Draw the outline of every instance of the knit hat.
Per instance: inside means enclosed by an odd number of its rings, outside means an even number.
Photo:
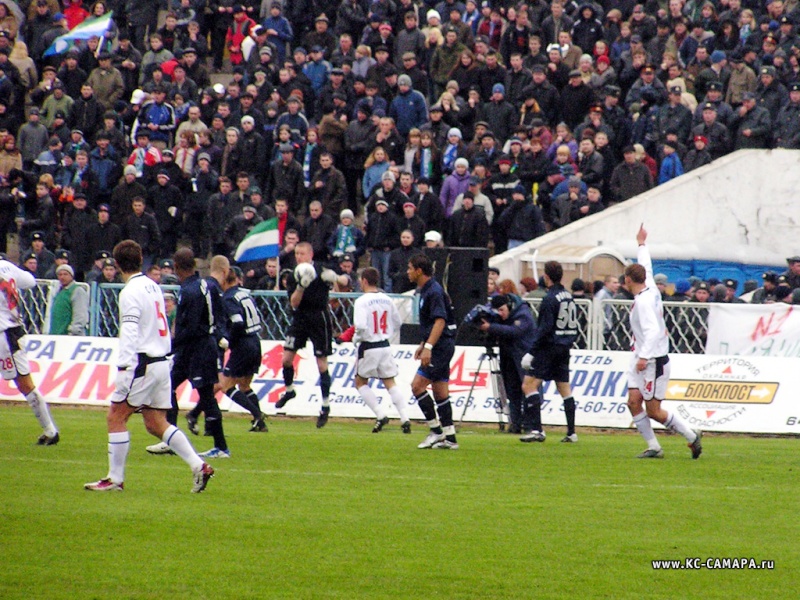
[[[459,140],[463,139],[463,137],[462,133],[459,128],[453,127],[448,130],[447,136],[448,138],[451,136],[456,136]]]
[[[74,276],[74,271],[72,267],[70,265],[66,264],[61,264],[63,265],[59,265],[56,269],[56,274],[61,273],[59,272],[65,271],[69,273],[73,278]]]
[[[456,160],[454,164],[455,167],[463,166],[467,168],[469,168],[469,163],[467,159],[462,157],[461,157],[457,159]]]
[[[352,210],[348,209],[345,209],[340,212],[340,220],[347,218],[351,219],[351,221],[354,220],[354,214]]]
[[[409,86],[409,88],[412,84],[411,78],[408,75],[404,74],[399,76],[397,82],[399,87],[400,86]]]

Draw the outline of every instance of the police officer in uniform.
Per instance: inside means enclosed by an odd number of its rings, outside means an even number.
[[[527,433],[519,439],[523,442],[544,442],[546,437],[541,424],[541,398],[539,388],[543,381],[554,381],[562,399],[567,422],[567,435],[560,441],[570,443],[578,442],[575,430],[575,403],[569,382],[570,350],[578,335],[578,324],[577,309],[571,294],[561,284],[563,273],[563,266],[558,261],[547,261],[544,270],[544,279],[548,291],[540,307],[536,332],[529,352],[522,358],[521,366],[528,371],[521,386],[525,395],[523,422],[523,428]]]
[[[800,149],[800,82],[793,82],[789,87],[789,102],[782,107],[779,112],[775,123],[774,132],[776,147],[779,148]]]
[[[328,370],[328,356],[332,355],[333,325],[329,309],[329,294],[330,286],[336,279],[336,273],[313,262],[314,253],[311,244],[302,241],[295,248],[294,254],[297,264],[293,276],[288,278],[287,291],[293,312],[291,324],[287,332],[283,356],[283,374],[286,391],[276,404],[276,409],[282,409],[290,399],[295,397],[293,360],[297,351],[305,347],[309,339],[312,343],[320,375],[320,386],[322,398],[322,407],[316,423],[317,428],[323,428],[328,420],[330,412],[330,403],[329,399],[331,380]]]
[[[449,450],[458,449],[452,415],[452,407],[449,395],[450,362],[454,354],[456,327],[453,309],[449,298],[439,283],[433,277],[433,267],[429,257],[418,253],[409,260],[407,273],[410,281],[416,285],[419,298],[419,316],[421,341],[413,357],[420,362],[420,366],[412,382],[412,392],[431,430],[428,436],[418,445],[419,449],[435,448]],[[433,392],[433,399],[426,389],[430,386]]]

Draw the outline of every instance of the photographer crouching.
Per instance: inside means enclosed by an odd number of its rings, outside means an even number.
[[[500,367],[509,404],[509,433],[521,434],[523,397],[522,384],[524,372],[521,366],[521,359],[529,350],[533,342],[536,327],[530,305],[515,294],[503,294],[492,297],[490,305],[501,320],[490,322],[483,318],[478,328],[497,341],[499,347]]]

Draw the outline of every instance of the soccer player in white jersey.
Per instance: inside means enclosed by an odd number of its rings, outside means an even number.
[[[171,351],[171,341],[162,292],[158,285],[142,273],[142,248],[133,240],[123,240],[113,249],[113,256],[119,267],[125,286],[119,295],[120,325],[116,383],[107,418],[109,468],[108,475],[98,481],[85,484],[85,489],[93,491],[123,491],[125,464],[130,445],[130,435],[127,429],[127,421],[134,412],[141,412],[147,431],[164,442],[191,467],[193,474],[193,493],[204,491],[214,471],[194,450],[184,433],[166,421],[166,411],[171,408],[171,382],[168,356]]]
[[[401,318],[392,300],[378,289],[379,273],[376,268],[365,268],[360,277],[361,288],[365,293],[354,302],[354,325],[339,338],[347,342],[351,336],[357,347],[356,374],[356,387],[364,402],[376,415],[377,420],[371,432],[378,433],[389,423],[389,419],[381,406],[375,393],[369,386],[369,379],[378,378],[383,382],[399,414],[403,433],[410,434],[411,426],[406,410],[406,403],[394,380],[399,370],[392,356],[390,340],[401,325]]]
[[[685,437],[694,459],[698,458],[702,452],[702,431],[692,430],[678,414],[670,412],[660,406],[666,395],[670,375],[669,352],[669,338],[664,319],[661,295],[654,281],[651,259],[646,245],[647,233],[642,223],[636,237],[638,244],[638,263],[627,266],[624,273],[626,286],[635,297],[630,314],[630,324],[632,332],[633,354],[628,374],[628,406],[637,429],[648,444],[648,449],[639,454],[637,458],[663,458],[664,454],[651,425],[650,418]]]
[[[21,340],[25,335],[19,308],[20,301],[18,291],[33,288],[36,284],[35,278],[30,272],[24,271],[4,258],[0,257],[0,368],[4,380],[14,380],[17,389],[23,394],[44,431],[37,440],[37,444],[48,446],[57,444],[60,440],[60,434],[51,417],[48,405],[36,387],[31,376],[27,357]]]

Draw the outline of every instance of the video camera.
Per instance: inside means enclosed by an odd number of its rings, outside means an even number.
[[[479,327],[484,320],[490,323],[496,323],[500,321],[500,318],[497,312],[488,305],[479,305],[474,306],[465,316],[461,324]]]

